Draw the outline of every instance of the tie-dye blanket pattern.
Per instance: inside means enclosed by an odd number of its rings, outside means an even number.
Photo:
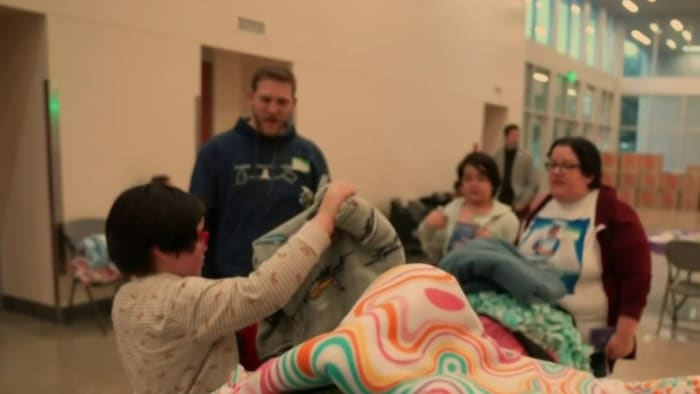
[[[395,268],[380,276],[369,288],[336,330],[304,342],[278,358],[270,360],[254,373],[235,370],[229,383],[217,393],[278,393],[303,390],[327,386],[336,386],[346,393],[604,393],[634,392],[629,385],[614,381],[598,380],[588,373],[554,364],[531,359],[500,348],[484,335],[480,321],[468,302],[460,286],[452,276],[432,266],[412,264]]]

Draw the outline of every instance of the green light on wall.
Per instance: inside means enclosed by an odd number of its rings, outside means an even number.
[[[566,75],[566,78],[568,82],[573,83],[575,83],[579,80],[575,71],[568,71]]]
[[[49,113],[50,119],[53,125],[57,125],[60,117],[60,111],[61,107],[59,98],[58,89],[55,88],[50,90],[48,106]]]

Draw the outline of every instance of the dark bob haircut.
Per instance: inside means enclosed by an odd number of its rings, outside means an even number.
[[[127,189],[113,203],[108,216],[105,230],[109,256],[124,275],[131,276],[140,276],[154,273],[151,250],[156,247],[164,252],[177,254],[194,250],[198,237],[197,227],[204,214],[204,206],[196,197],[172,186],[158,183],[152,183]]]
[[[497,165],[494,159],[487,154],[480,152],[472,152],[465,157],[458,165],[457,170],[457,182],[461,185],[463,175],[467,166],[471,166],[478,170],[482,174],[486,176],[492,187],[492,196],[495,196],[500,186],[501,181]]]

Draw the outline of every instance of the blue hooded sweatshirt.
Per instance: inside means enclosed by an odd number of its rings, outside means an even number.
[[[210,232],[210,243],[205,259],[202,275],[209,278],[218,278],[248,275],[252,270],[252,241],[305,210],[304,194],[315,191],[322,176],[328,173],[326,161],[318,147],[310,141],[297,135],[294,126],[289,126],[281,136],[273,138],[263,136],[250,126],[247,119],[240,118],[233,129],[213,138],[204,145],[198,155],[191,179],[190,191],[201,199],[206,207],[206,227]]]

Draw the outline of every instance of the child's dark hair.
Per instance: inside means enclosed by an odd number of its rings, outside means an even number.
[[[106,223],[106,234],[109,256],[124,275],[131,276],[140,276],[154,273],[151,250],[155,247],[165,252],[177,254],[194,250],[198,237],[197,227],[204,215],[204,206],[196,197],[172,186],[156,183],[151,183],[127,189],[117,198],[110,209]]]
[[[492,187],[492,196],[495,196],[500,186],[501,181],[497,165],[494,159],[487,154],[480,152],[472,152],[465,157],[459,164],[457,168],[457,182],[461,187],[462,178],[467,166],[471,166],[478,170],[482,174],[486,176]]]

